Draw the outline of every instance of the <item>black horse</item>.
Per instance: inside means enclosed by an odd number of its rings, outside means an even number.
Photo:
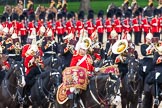
[[[17,108],[18,102],[21,97],[21,94],[19,90],[19,87],[24,87],[25,85],[25,80],[23,70],[21,64],[18,62],[14,62],[14,65],[11,65],[11,69],[7,72],[6,73],[5,78],[4,78],[0,87],[0,108],[6,108],[4,107],[13,108]]]
[[[102,74],[99,73],[98,75],[94,76],[89,79],[90,80],[88,86],[87,85],[87,90],[81,92],[81,94],[77,95],[77,98],[78,108],[95,108],[108,107],[112,105],[111,103],[112,103],[116,96],[119,88],[119,80],[115,75],[111,74],[106,74],[102,73]],[[63,104],[64,105],[59,105],[60,108],[72,108],[73,106],[74,100],[68,100],[68,101]]]
[[[49,57],[44,60],[44,64],[45,66],[44,70],[49,70],[56,69],[60,72],[62,72],[63,68],[64,68],[63,63],[62,57],[57,55],[53,55]]]
[[[122,84],[121,91],[122,107],[123,108],[137,108],[138,103],[141,103],[138,105],[142,106],[141,100],[142,96],[142,92],[143,88],[142,90],[143,85],[142,81],[143,82],[142,78],[139,74],[140,66],[139,61],[137,60],[133,57],[131,58],[129,58],[128,67],[128,72],[124,77],[121,82]]]
[[[30,106],[28,105],[32,105],[35,108],[41,107],[42,108],[48,108],[49,104],[51,105],[52,103],[52,106],[55,102],[55,97],[57,89],[57,88],[61,82],[61,77],[60,72],[59,72],[56,70],[51,70],[53,71],[43,72],[38,76],[37,75],[37,79],[34,85],[32,86],[31,91],[31,99],[27,98],[26,99],[26,103],[24,104],[24,108],[28,108]]]

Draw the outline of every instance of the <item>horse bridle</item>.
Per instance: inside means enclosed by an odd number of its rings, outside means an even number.
[[[21,98],[22,97],[18,89],[19,83],[19,81],[18,82],[16,87],[14,84],[10,83],[7,84],[7,80],[8,79],[4,78],[4,87],[9,95],[12,99],[14,102],[16,99],[16,97],[20,97]],[[16,88],[16,92],[13,94],[9,91],[8,86],[8,84],[11,85],[11,86]],[[25,75],[18,75],[16,74],[16,79],[18,80],[20,79],[17,77],[21,77],[19,76],[23,77]],[[16,73],[16,69],[15,71],[14,69],[13,73]],[[15,65],[15,67],[16,67],[16,66]]]
[[[51,85],[52,89],[53,90],[49,89],[51,90],[46,90],[48,89],[44,87],[42,83],[42,79],[40,78],[38,78],[38,87],[40,91],[47,101],[51,101],[51,97],[53,97],[54,96],[56,91],[53,83],[52,86]],[[50,72],[50,77],[55,75],[56,76],[60,75],[60,73],[59,72],[53,73]],[[48,95],[46,95],[47,92]],[[45,92],[46,92],[46,93],[45,94]]]
[[[132,87],[132,84],[128,84],[132,82],[133,82],[133,84],[134,86],[135,84],[134,83],[139,82],[138,81],[137,82],[135,78],[137,77],[135,75],[137,75],[137,71],[133,70],[135,69],[130,69],[130,71],[128,71],[127,76],[127,78],[131,71],[133,74],[134,74],[133,79],[133,81],[129,81],[129,77],[128,80],[127,85],[130,87],[131,91],[135,94],[137,94],[138,88],[138,84],[136,88],[134,87]]]
[[[95,87],[97,88],[95,88],[97,95],[98,96],[95,96],[91,89],[90,83],[89,85],[90,93],[92,97],[98,105],[102,105],[106,106],[107,105],[111,105],[106,101],[110,100],[106,97],[108,97],[108,84],[110,80],[111,82],[111,79],[109,75],[106,80],[105,87],[104,89],[106,90],[106,96],[104,98],[106,99],[102,99],[99,95],[98,87],[97,82],[97,76],[95,76]],[[116,96],[115,94],[114,98],[115,100],[115,96]],[[117,93],[118,92],[114,93],[117,94]],[[97,98],[98,98],[98,99],[97,100]],[[112,101],[113,101],[113,100],[112,99]]]

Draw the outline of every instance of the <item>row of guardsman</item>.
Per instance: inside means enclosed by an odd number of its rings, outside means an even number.
[[[93,10],[89,10],[88,14],[86,19],[83,11],[80,11],[77,16],[76,13],[72,12],[66,13],[65,12],[53,13],[53,12],[48,14],[45,12],[40,13],[39,18],[36,22],[35,18],[36,16],[34,12],[29,15],[28,15],[27,11],[25,11],[19,16],[18,14],[14,13],[9,16],[7,13],[4,13],[1,18],[1,30],[3,35],[16,33],[18,35],[23,38],[22,42],[26,42],[27,37],[31,35],[32,31],[35,32],[38,37],[52,35],[52,37],[56,37],[57,34],[58,38],[58,42],[61,42],[63,37],[67,34],[71,34],[70,33],[74,34],[74,38],[79,38],[83,29],[85,29],[91,39],[93,39],[94,35],[97,31],[99,42],[103,43],[103,35],[107,35],[107,39],[110,38],[110,32],[114,29],[118,34],[122,35],[122,33],[130,33],[130,34],[134,33],[135,37],[134,42],[137,46],[141,40],[141,36],[143,31],[146,38],[146,34],[150,32],[154,34],[156,36],[160,38],[161,28],[162,26],[161,9],[151,8],[144,8],[138,7],[134,13],[129,7],[126,11],[124,11],[116,7],[113,7],[108,10],[106,19],[105,17],[104,19],[104,11],[102,10],[99,11],[96,19],[94,18],[94,14]]]

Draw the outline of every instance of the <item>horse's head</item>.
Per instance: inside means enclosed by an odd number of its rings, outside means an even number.
[[[117,76],[110,73],[111,74],[105,74],[101,73],[103,74],[98,74],[96,77],[92,78],[90,84],[93,86],[95,85],[95,89],[94,87],[92,87],[92,91],[93,90],[98,92],[95,94],[93,94],[102,100],[101,102],[105,102],[103,104],[111,103],[115,97],[118,91],[120,83],[119,79],[116,77]],[[95,81],[92,81],[93,80]],[[93,82],[95,83],[92,83]]]
[[[128,63],[128,73],[127,74],[129,83],[130,82],[135,82],[136,81],[138,77],[139,67],[139,61],[137,59],[133,58],[134,59],[130,59]]]
[[[17,62],[17,63],[14,64],[13,69],[14,75],[16,75],[17,85],[21,87],[24,87],[26,83],[25,80],[25,78],[22,65],[21,64]]]
[[[50,57],[44,60],[45,68],[48,67],[48,69],[51,68],[51,69],[55,69],[59,70],[60,73],[62,70],[61,71],[62,67],[62,63],[63,65],[62,60],[62,58],[58,56],[55,57],[53,56]]]
[[[50,80],[52,84],[52,89],[54,93],[55,94],[57,90],[57,87],[61,84],[62,80],[62,78],[60,72],[56,71],[58,70],[53,69],[50,73]]]

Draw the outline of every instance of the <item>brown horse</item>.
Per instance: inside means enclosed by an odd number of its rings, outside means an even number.
[[[8,13],[9,15],[9,17],[12,13],[16,13],[20,16],[23,12],[23,6],[22,5],[18,5],[14,7],[15,6],[7,5],[4,7],[4,9],[3,13]]]
[[[12,13],[12,6],[8,5],[7,4],[4,8],[3,14],[4,13],[6,13],[10,16]]]
[[[38,19],[41,12],[46,12],[47,15],[45,16],[47,17],[49,13],[53,12],[56,13],[57,13],[57,9],[53,7],[51,8],[46,7],[44,6],[38,5],[38,6],[35,11],[36,19]]]

